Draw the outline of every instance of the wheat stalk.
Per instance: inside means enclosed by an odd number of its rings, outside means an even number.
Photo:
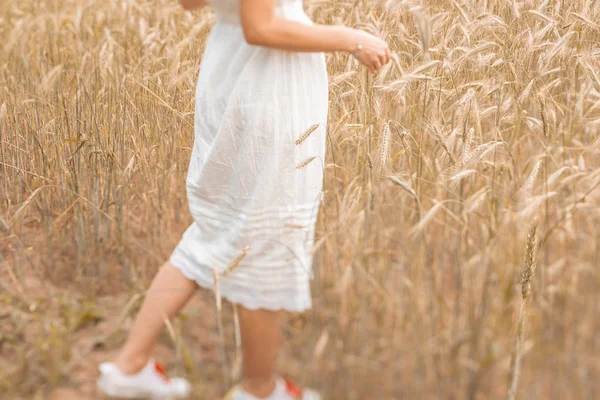
[[[223,321],[222,308],[222,299],[220,291],[220,276],[219,272],[215,269],[213,269],[214,296],[217,308],[217,322],[218,332],[220,341],[221,361],[222,359],[221,369],[222,375],[225,382],[229,382],[230,373],[228,373],[229,369],[229,359],[227,355]]]
[[[389,124],[387,124],[384,129],[381,141],[380,156],[381,167],[385,169],[388,165],[389,161],[389,155],[390,135],[390,131]]]
[[[537,161],[532,170],[532,171],[523,186],[523,191],[528,194],[531,195],[535,181],[540,170],[541,166],[543,162],[543,159]]]
[[[547,138],[550,136],[549,129],[549,125],[547,112],[546,105],[545,101],[542,96],[539,96],[539,102],[541,110],[541,116],[543,128],[543,133],[545,138]]]
[[[415,200],[417,204],[418,218],[419,220],[421,217],[421,203],[419,198],[417,194],[411,186],[397,177],[393,176],[388,176],[387,178],[392,182],[397,185],[399,186],[411,195]]]
[[[319,127],[319,124],[314,124],[316,125],[313,125],[309,128],[297,139],[295,143],[296,145],[300,145],[303,142]]]
[[[518,382],[519,381],[521,366],[521,360],[523,353],[523,347],[525,339],[526,307],[526,300],[530,297],[532,289],[532,280],[535,273],[537,262],[537,219],[532,225],[528,234],[524,260],[524,264],[521,275],[521,291],[522,299],[519,310],[517,321],[516,339],[512,357],[508,381],[508,389],[505,400],[514,400],[516,395]]]
[[[241,261],[242,261],[249,251],[250,249],[250,245],[247,245],[242,251],[221,274],[222,277],[226,277],[232,273],[239,265]]]
[[[317,156],[312,156],[299,163],[296,167],[296,169],[301,169],[305,167],[311,163],[316,157]]]

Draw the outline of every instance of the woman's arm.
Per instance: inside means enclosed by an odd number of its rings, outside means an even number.
[[[309,25],[279,17],[275,15],[275,0],[241,0],[241,10],[242,26],[246,40],[249,44],[298,52],[323,52],[344,51],[352,53],[373,73],[389,61],[391,55],[387,44],[382,40],[363,31],[341,26]]]
[[[179,2],[185,10],[192,10],[202,8],[206,6],[207,6],[207,4],[205,0],[179,0]]]

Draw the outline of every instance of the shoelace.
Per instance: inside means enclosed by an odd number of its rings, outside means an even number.
[[[302,395],[302,390],[297,386],[289,380],[285,380],[286,388],[287,393],[295,398],[296,398],[300,399]]]
[[[170,379],[166,373],[166,371],[163,365],[157,362],[155,362],[155,370],[157,373],[164,381],[168,382],[171,380]]]

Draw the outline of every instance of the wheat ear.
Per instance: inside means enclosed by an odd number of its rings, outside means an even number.
[[[526,300],[530,297],[532,289],[532,279],[535,273],[537,261],[537,219],[531,226],[528,236],[526,246],[524,265],[521,278],[521,289],[522,299],[519,311],[517,323],[516,339],[514,351],[512,356],[511,365],[508,382],[508,389],[505,400],[514,400],[516,395],[517,387],[520,374],[520,366],[523,350],[523,344],[525,339],[526,305]]]
[[[316,125],[313,125],[309,128],[296,140],[295,144],[298,145],[299,145],[309,137],[319,126],[319,124],[314,124]]]

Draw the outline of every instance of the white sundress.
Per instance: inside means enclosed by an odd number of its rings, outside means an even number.
[[[239,0],[211,0],[217,19],[208,39],[199,74],[195,102],[195,139],[187,179],[187,192],[190,210],[194,220],[171,256],[170,262],[188,278],[207,288],[215,289],[215,272],[218,276],[220,296],[249,309],[302,311],[311,307],[310,284],[314,231],[322,190],[328,106],[328,84],[324,54],[290,52],[248,45],[245,41],[240,23]],[[279,0],[275,10],[278,16],[308,24],[312,23],[303,10],[302,0]],[[237,260],[237,267],[229,268]]]

